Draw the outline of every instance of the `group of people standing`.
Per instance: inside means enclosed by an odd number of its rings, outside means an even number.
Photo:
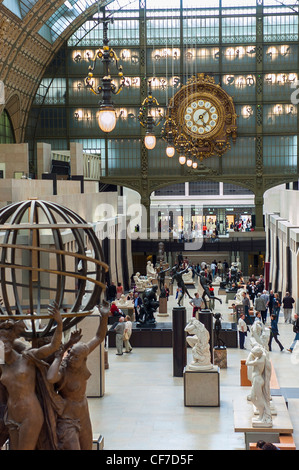
[[[287,292],[281,301],[279,294],[275,293],[271,289],[269,293],[265,289],[261,292],[256,292],[253,297],[250,287],[255,285],[254,282],[248,284],[247,291],[242,293],[243,298],[242,301],[244,311],[240,316],[238,323],[239,341],[240,349],[244,349],[245,340],[247,333],[254,321],[261,321],[264,325],[267,320],[267,314],[269,311],[270,321],[270,333],[268,346],[270,352],[272,349],[272,341],[275,340],[281,351],[285,350],[278,338],[279,334],[278,327],[279,316],[281,307],[283,308],[284,318],[285,323],[293,324],[293,330],[295,333],[295,337],[288,351],[292,353],[297,340],[299,340],[299,317],[295,312],[293,320],[293,309],[295,301],[289,292]],[[255,317],[254,320],[250,314],[251,302],[255,313]]]
[[[121,316],[120,315],[119,320],[114,329],[115,329],[116,337],[116,348],[117,350],[116,355],[123,355],[123,348],[125,348],[125,353],[130,353],[133,349],[130,343],[130,339],[132,334],[132,323],[131,319],[129,315],[125,316],[126,317]]]
[[[124,294],[124,289],[121,283],[119,282],[117,283],[117,287],[113,281],[112,281],[110,285],[109,286],[107,282],[106,285],[106,299],[111,302],[117,299],[117,300],[120,299],[121,295]]]

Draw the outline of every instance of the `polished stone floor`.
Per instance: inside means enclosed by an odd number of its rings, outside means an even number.
[[[94,433],[104,435],[104,450],[245,450],[244,434],[234,432],[234,401],[241,400],[248,395],[249,387],[240,386],[240,360],[248,357],[249,349],[227,348],[227,369],[220,369],[220,407],[184,407],[183,377],[173,377],[173,361],[172,348],[134,348],[132,353],[117,356],[114,348],[109,348],[108,353],[109,368],[105,372],[105,395],[101,398],[90,398],[89,403]],[[299,449],[299,357],[286,351],[281,352],[274,341],[270,355],[280,387],[283,387],[288,395],[288,408],[294,429],[294,440]],[[289,348],[294,336],[292,325],[284,323],[283,314],[281,311],[279,323],[280,340],[285,348]],[[222,306],[217,301],[215,311],[221,312],[224,321],[228,319],[229,310],[224,295]],[[169,317],[156,317],[156,321],[172,321],[172,309],[177,303],[172,295],[168,304]],[[187,319],[191,317],[193,309],[186,298],[184,302],[187,312]],[[188,347],[188,363],[191,354]],[[218,295],[216,286],[214,295]]]

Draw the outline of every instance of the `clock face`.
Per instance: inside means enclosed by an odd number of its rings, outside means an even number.
[[[215,130],[218,126],[219,122],[219,112],[216,105],[208,99],[195,99],[190,101],[185,108],[183,114],[184,123],[187,130],[193,134],[199,137],[203,137]]]

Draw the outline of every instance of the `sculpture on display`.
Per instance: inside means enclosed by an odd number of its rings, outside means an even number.
[[[77,324],[87,315],[91,314],[95,305],[99,302],[102,291],[106,289],[105,278],[108,268],[107,264],[103,261],[103,252],[99,241],[92,226],[70,209],[52,202],[33,199],[11,204],[0,209],[0,227],[3,237],[0,246],[0,268],[1,272],[0,285],[3,303],[0,307],[0,319],[8,319],[12,317],[29,321],[31,328],[27,327],[24,333],[24,338],[35,341],[37,337],[49,336],[53,335],[56,325],[52,317],[48,318],[47,312],[49,304],[54,301],[61,310],[68,304],[68,313],[62,315],[63,327],[64,331],[68,330]],[[68,232],[68,240],[73,240],[74,251],[65,250],[65,232]],[[38,319],[42,320],[42,327],[36,333],[35,326]],[[74,272],[74,265],[79,265],[81,260],[82,270]],[[47,232],[47,241],[42,244]],[[85,255],[92,252],[92,256]]]
[[[226,287],[230,292],[237,292],[239,283],[242,279],[242,273],[239,268],[240,264],[239,262],[232,262],[231,267],[230,267],[226,277],[226,281],[222,283],[221,282],[222,287]]]
[[[161,267],[159,268],[158,269],[158,280],[160,292],[164,287],[165,283],[165,279],[166,273],[167,272],[170,270],[170,267],[168,267],[164,269]]]
[[[127,300],[127,298],[125,294],[121,294],[120,298],[119,299],[117,303],[116,301],[116,305],[119,307],[125,307],[132,306],[132,301]]]
[[[268,346],[270,331],[263,323],[262,321],[255,321],[251,327],[251,334],[250,338],[251,352],[248,357],[246,362],[248,373],[248,379],[251,381],[252,385],[250,393],[246,399],[254,405],[254,414],[258,416],[253,418],[252,423],[255,427],[272,427],[272,415],[277,413],[272,405],[271,400],[270,382],[272,370],[271,363],[269,357],[269,350]]]
[[[192,349],[193,361],[189,365],[189,369],[194,370],[208,370],[213,368],[213,364],[211,362],[210,346],[209,344],[210,336],[208,331],[204,325],[200,321],[193,317],[186,326],[185,331],[191,336],[187,336],[186,340]]]
[[[5,404],[6,410],[4,423],[7,427],[9,438],[9,449],[14,450],[92,450],[92,433],[87,402],[85,394],[87,382],[90,374],[86,366],[86,359],[88,354],[103,341],[107,332],[107,322],[110,309],[109,303],[105,302],[104,306],[99,308],[102,316],[99,328],[94,338],[86,344],[77,341],[82,337],[76,331],[71,340],[65,345],[61,344],[62,336],[62,322],[59,310],[54,306],[49,306],[49,315],[52,315],[58,325],[50,342],[46,342],[38,348],[27,348],[16,341],[24,331],[24,325],[22,321],[14,322],[10,320],[0,323],[0,338],[5,344],[5,363],[0,365],[1,375],[1,382],[7,392],[7,400]],[[69,351],[62,365],[61,360],[67,348]],[[56,390],[52,384],[56,382],[60,385]]]
[[[250,398],[256,410],[257,418],[256,416],[252,418],[252,423],[253,427],[273,427],[270,401],[270,396],[269,392],[270,388],[271,368],[271,364],[267,356],[265,349],[260,345],[256,344],[252,349],[246,361],[246,365],[252,368],[251,380],[252,384]]]
[[[151,287],[152,285],[152,284],[151,280],[141,276],[139,272],[137,272],[133,277],[136,288],[136,289],[138,292],[142,292],[147,288]]]
[[[102,306],[99,307],[101,318],[100,324],[94,337],[87,344],[79,341],[70,348],[66,357],[64,359],[64,348],[59,350],[47,373],[47,379],[50,384],[55,384],[56,389],[62,397],[64,406],[56,421],[56,429],[58,440],[58,446],[59,450],[91,450],[93,437],[86,393],[87,382],[91,374],[88,369],[86,363],[88,355],[103,342],[107,332],[107,328],[108,316],[110,309],[109,303],[104,301]]]
[[[270,329],[263,324],[262,320],[257,320],[255,321],[254,321],[251,327],[251,332],[250,341],[251,347],[253,347],[257,344],[262,346],[265,350],[266,352],[270,351],[268,346],[270,334]]]
[[[49,314],[57,322],[57,327],[50,343],[38,348],[33,348],[29,350],[22,350],[19,343],[15,343],[24,332],[25,326],[22,321],[17,321],[7,320],[0,323],[0,339],[4,344],[4,364],[0,364],[1,376],[1,382],[7,392],[7,402],[1,405],[6,407],[6,409],[4,421],[8,431],[11,450],[35,450],[44,422],[44,415],[43,410],[36,393],[36,369],[34,361],[42,361],[59,349],[62,335],[62,322],[60,314],[56,307],[49,306]]]
[[[235,296],[235,300],[237,305],[241,305],[242,303],[242,301],[244,297],[243,298],[243,293],[247,294],[247,293],[246,289],[242,288],[238,289],[236,294]]]
[[[193,284],[193,285],[195,284],[192,276],[193,275],[193,271],[192,271],[191,267],[189,268],[188,266],[188,269],[186,273],[182,275],[184,283],[187,284]]]
[[[165,253],[164,242],[160,242],[159,241],[158,246],[157,263],[159,264],[164,263]]]
[[[203,300],[205,305],[205,309],[208,309],[207,300],[206,302],[206,297],[210,298],[208,299],[213,299],[218,300],[222,305],[222,301],[220,298],[216,297],[213,295],[211,295],[210,287],[212,283],[204,274],[205,274],[204,271],[200,271],[199,277],[200,279],[200,284],[203,290],[203,292],[201,296]]]
[[[137,326],[152,325],[156,323],[155,319],[154,314],[159,306],[159,302],[157,299],[157,290],[159,286],[155,285],[150,288],[147,288],[144,292],[142,296],[142,304],[140,308],[140,312],[138,320]]]
[[[3,301],[0,306],[0,349],[3,353],[0,358],[0,445],[8,437],[10,450],[92,449],[92,435],[85,391],[90,374],[86,366],[87,355],[104,340],[107,330],[107,323],[110,306],[106,301],[99,308],[102,317],[99,328],[94,338],[86,344],[79,342],[82,333],[74,331],[74,327],[88,315],[94,314],[105,285],[105,277],[108,267],[104,262],[101,246],[92,226],[71,210],[54,203],[34,199],[12,204],[0,210],[0,230],[4,233],[0,247],[0,284]],[[65,232],[73,243],[75,252],[65,250]],[[67,343],[62,343],[62,333],[73,330]],[[71,267],[79,263],[82,268],[80,272]],[[41,299],[48,300],[48,305],[41,304]],[[46,245],[41,245],[46,233]],[[71,306],[66,313],[66,303]],[[69,349],[69,354],[61,361]],[[59,381],[64,374],[64,382]]]
[[[181,306],[181,301],[183,300],[185,293],[191,300],[193,296],[190,295],[188,290],[184,282],[183,278],[183,274],[184,274],[188,271],[189,267],[186,268],[178,272],[179,266],[177,265],[172,268],[171,275],[172,278],[171,281],[172,284],[176,281],[178,289],[181,289],[181,295],[178,296],[178,305]]]
[[[225,346],[225,342],[220,338],[220,334],[222,329],[221,319],[221,315],[220,313],[216,313],[213,315],[215,319],[214,328],[215,333],[216,337],[216,348],[224,348]]]
[[[148,279],[155,279],[157,278],[157,274],[156,270],[153,265],[151,261],[149,261],[147,262],[146,271],[146,275]]]

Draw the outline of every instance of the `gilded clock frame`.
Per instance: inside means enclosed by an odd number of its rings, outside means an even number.
[[[237,137],[237,116],[232,97],[216,83],[213,77],[200,73],[188,80],[187,84],[178,91],[169,102],[167,119],[172,121],[174,129],[173,130],[175,146],[178,147],[183,143],[189,148],[194,156],[200,160],[216,155],[222,156],[230,147],[230,141],[235,142]],[[196,100],[202,99],[209,100],[216,108],[218,112],[218,122],[214,129],[207,133],[202,135],[196,134],[187,127],[184,117],[187,105]]]

